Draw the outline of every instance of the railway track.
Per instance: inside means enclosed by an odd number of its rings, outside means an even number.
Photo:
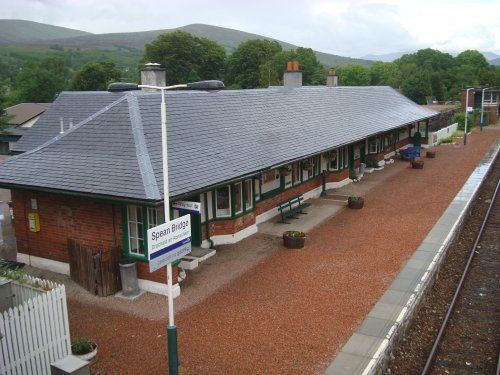
[[[498,182],[485,218],[471,250],[466,266],[436,339],[421,374],[499,374],[500,322],[500,199],[498,195],[500,187],[500,182]]]
[[[492,167],[478,191],[463,221],[442,262],[436,278],[426,292],[424,297],[404,332],[391,350],[390,359],[383,371],[384,375],[421,374],[425,367],[426,374],[500,374],[497,368],[500,346],[500,196],[493,200],[492,196],[498,196],[498,184],[500,180],[500,154],[493,163]],[[457,294],[457,287],[461,282],[465,289]],[[469,262],[471,266],[465,277],[463,272]],[[450,321],[441,328],[448,315]],[[455,298],[454,308],[449,308]],[[436,344],[437,336],[442,344]],[[490,220],[484,222],[486,215]],[[431,361],[428,357],[433,352]]]

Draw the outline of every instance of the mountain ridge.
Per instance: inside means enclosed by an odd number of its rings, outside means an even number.
[[[16,45],[18,47],[24,46],[28,47],[36,45],[37,49],[41,46],[49,47],[56,45],[65,48],[96,49],[133,49],[139,51],[144,51],[145,44],[152,42],[158,35],[179,30],[188,32],[197,37],[204,37],[215,41],[220,44],[226,49],[227,53],[231,53],[240,43],[250,39],[262,39],[276,41],[281,44],[284,50],[296,49],[298,46],[283,41],[260,35],[223,27],[201,24],[192,24],[176,28],[134,32],[96,34],[88,33],[83,31],[22,20],[10,20],[0,19],[0,46]],[[372,61],[341,56],[318,51],[314,51],[320,62],[327,67],[334,66],[343,66],[354,63],[366,66],[371,65]],[[28,32],[22,30],[23,26],[29,30],[37,29],[37,39],[30,40],[26,35]],[[17,38],[15,33],[4,33],[7,23],[16,29],[21,37]],[[54,37],[59,31],[62,36]],[[16,21],[20,24],[15,25]]]

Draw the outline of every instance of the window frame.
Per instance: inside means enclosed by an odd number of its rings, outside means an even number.
[[[137,204],[128,204],[124,205],[122,213],[123,221],[127,225],[123,225],[124,251],[125,256],[136,259],[143,260],[148,260],[147,230],[156,226],[165,221],[164,218],[163,207],[142,206]],[[141,225],[141,229],[137,228],[135,231],[138,235],[131,238],[131,224]],[[136,220],[130,221],[130,211],[133,207],[136,211]],[[135,240],[137,247],[140,251],[142,245],[143,253],[132,251],[132,247]],[[137,213],[139,211],[142,218],[142,222],[137,221]],[[139,233],[143,237],[139,237]]]

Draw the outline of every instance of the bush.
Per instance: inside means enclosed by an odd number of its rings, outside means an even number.
[[[453,117],[453,122],[459,123],[458,124],[458,130],[460,130],[464,131],[465,129],[465,112],[458,112],[460,113],[456,113]],[[478,111],[477,109],[470,113],[469,116],[467,123],[468,128],[469,132],[475,125]]]
[[[454,138],[453,137],[450,137],[442,139],[440,143],[445,144],[453,143],[454,142]]]
[[[80,337],[82,338],[76,338],[72,339],[71,346],[72,353],[75,354],[80,355],[89,353],[94,349],[95,345],[89,339],[85,337]]]

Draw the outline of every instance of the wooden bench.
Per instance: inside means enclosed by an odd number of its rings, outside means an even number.
[[[281,215],[281,223],[290,223],[285,220],[288,218],[299,218],[295,215],[300,214],[307,214],[302,210],[312,205],[309,203],[303,202],[303,197],[300,195],[287,200],[282,202],[277,205],[279,211]]]

